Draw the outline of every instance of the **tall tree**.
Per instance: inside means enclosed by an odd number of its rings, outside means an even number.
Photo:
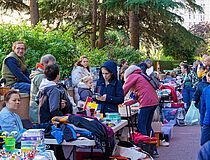
[[[130,37],[130,41],[131,47],[132,45],[135,49],[139,49],[139,32],[140,34],[139,29],[139,19],[137,14],[133,11],[129,11],[129,25]]]
[[[27,11],[29,10],[29,6],[22,1],[24,0],[0,0],[0,5],[3,9],[7,10],[8,9],[19,11],[23,11],[23,10]]]
[[[99,49],[103,47],[104,47],[104,43],[105,43],[104,39],[104,35],[106,27],[106,14],[107,10],[106,10],[105,6],[102,6],[100,18],[99,31],[98,46]],[[105,3],[105,0],[103,0],[103,3]]]
[[[96,38],[97,24],[97,0],[92,0],[92,7],[93,5],[92,12],[92,29],[91,44],[91,48],[94,49],[96,44]]]
[[[39,19],[38,4],[37,0],[30,0],[29,7],[30,5],[30,14],[31,24],[34,26],[38,23]]]
[[[138,48],[139,39],[135,38],[135,44],[132,38],[137,36],[133,34],[133,28],[136,28],[135,34],[136,34],[138,29],[138,24],[139,26],[139,33],[142,37],[147,39],[149,43],[150,42],[154,42],[154,38],[156,39],[160,39],[162,35],[166,32],[166,28],[170,26],[171,27],[173,28],[174,23],[178,22],[177,21],[181,22],[182,21],[182,17],[181,17],[172,11],[175,9],[184,8],[190,8],[193,10],[199,9],[201,12],[202,8],[196,4],[194,0],[190,0],[182,1],[178,2],[174,0],[160,0],[156,1],[152,0],[120,0],[118,1],[114,0],[110,0],[105,4],[109,7],[107,8],[114,10],[113,8],[117,8],[121,7],[122,10],[125,14],[127,10],[128,11],[130,12],[129,15],[129,21],[136,20],[132,22],[138,22],[140,24],[129,22],[129,27],[131,44],[134,48]],[[135,14],[130,14],[131,12],[130,11],[134,12]],[[136,13],[136,15],[139,18],[134,17]]]

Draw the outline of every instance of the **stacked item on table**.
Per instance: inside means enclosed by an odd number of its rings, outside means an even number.
[[[102,119],[103,123],[104,123],[108,126],[111,127],[116,125],[121,122],[121,115],[118,113],[106,113],[106,115],[105,113],[106,117]]]
[[[54,153],[52,150],[47,151],[41,154],[35,154],[32,152],[27,153],[29,154],[22,154],[21,151],[22,150],[16,149],[14,151],[10,152],[6,152],[5,150],[1,150],[0,153],[0,159],[3,160],[33,160],[31,159],[36,160],[56,160]]]
[[[30,129],[26,131],[22,134],[21,143],[21,149],[22,153],[23,153],[27,152],[26,153],[30,151],[34,151],[43,152],[45,151],[44,136],[44,130],[42,129]]]

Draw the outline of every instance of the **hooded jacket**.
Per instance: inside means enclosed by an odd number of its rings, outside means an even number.
[[[39,92],[39,87],[42,81],[42,78],[43,80],[45,76],[44,73],[44,68],[43,68],[44,66],[39,63],[38,62],[36,66],[39,67],[35,69],[37,70],[32,71],[30,76],[31,80],[30,97],[30,101],[29,114],[31,121],[37,123],[38,121],[38,105],[36,101],[38,90]]]
[[[72,83],[73,87],[79,87],[77,86],[81,79],[86,76],[90,76],[90,72],[84,67],[80,66],[75,66],[72,71],[71,76],[72,74]]]
[[[106,113],[111,113],[118,112],[118,105],[124,102],[124,96],[121,82],[117,79],[117,66],[115,62],[111,60],[107,60],[101,67],[101,68],[104,67],[111,72],[114,76],[114,77],[111,82],[107,85],[106,86],[105,81],[102,74],[101,69],[100,70],[99,74],[99,78],[96,85],[96,88],[100,88],[99,94],[103,96],[105,93],[106,95],[106,100],[104,101],[97,101],[97,103],[101,104],[101,113],[105,114]]]
[[[82,101],[86,101],[87,96],[88,97],[92,97],[93,95],[93,91],[92,93],[91,89],[87,86],[88,85],[83,82],[79,82],[78,87],[78,93],[80,97],[81,102]]]
[[[40,122],[42,123],[46,123],[50,121],[54,116],[60,116],[64,115],[68,113],[72,114],[72,103],[71,103],[65,90],[61,85],[59,85],[52,81],[50,81],[45,78],[44,78],[41,83],[39,88],[39,92],[40,92],[39,98],[41,98],[42,94],[46,95],[47,97],[46,103],[43,103],[43,106],[40,106]],[[67,103],[65,108],[63,109],[61,109],[61,99],[66,100]]]
[[[201,98],[200,114],[200,123],[201,125],[205,125],[210,126],[210,97],[209,99],[210,95],[210,86],[206,86],[208,87],[204,88]]]
[[[198,83],[197,88],[196,86],[196,90],[192,97],[192,101],[195,101],[196,102],[195,105],[200,111],[200,104],[201,98],[203,91],[210,83],[208,82],[207,82],[206,78],[202,78],[202,81]]]
[[[131,65],[125,72],[124,76],[125,78],[125,83],[123,87],[124,91],[124,95],[125,95],[129,92],[127,91],[131,91],[135,94],[136,98],[140,105],[140,107],[145,107],[156,106],[159,104],[159,100],[156,92],[152,85],[140,74],[142,72],[140,68],[134,65]]]

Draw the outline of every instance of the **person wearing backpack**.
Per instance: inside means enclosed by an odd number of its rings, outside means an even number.
[[[46,78],[42,80],[42,81],[39,88],[39,122],[42,123],[47,123],[55,116],[61,116],[70,113],[71,115],[73,108],[72,110],[72,105],[68,97],[68,95],[66,91],[62,86],[58,84],[60,77],[59,68],[57,64],[53,64],[49,65],[45,68],[44,73]],[[41,102],[42,99],[42,104]]]
[[[155,90],[151,84],[141,73],[142,72],[140,68],[134,65],[132,65],[125,70],[124,79],[125,77],[125,83],[123,86],[124,91],[124,95],[125,95],[130,91],[134,93],[136,98],[134,100],[123,103],[126,105],[130,105],[134,103],[139,102],[139,106],[140,108],[138,114],[138,124],[137,131],[144,135],[150,136],[151,132],[153,137],[155,136],[151,125],[155,109],[159,105],[159,101],[158,96]],[[155,146],[153,150],[153,154],[154,158],[159,156],[156,148]]]
[[[149,74],[147,74],[147,70],[151,68],[152,68],[153,64],[153,61],[149,59],[144,60],[146,61],[139,63],[141,64],[136,65],[142,70],[142,74],[143,72],[144,74],[149,76]],[[153,72],[153,71],[152,70],[152,72]]]
[[[31,81],[30,97],[29,110],[29,114],[30,120],[34,123],[38,123],[38,105],[36,101],[37,97],[37,94],[39,90],[39,87],[42,81],[45,77],[44,72],[44,68],[48,65],[57,63],[56,62],[56,60],[54,56],[50,54],[45,54],[47,55],[43,55],[40,60],[40,61],[41,62],[36,64],[36,69],[32,71],[30,75]]]

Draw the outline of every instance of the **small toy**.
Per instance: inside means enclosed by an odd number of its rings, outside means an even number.
[[[1,138],[5,139],[4,140],[5,146],[4,144],[5,149],[7,152],[11,152],[15,150],[16,141],[14,137],[17,133],[17,131],[13,131],[9,134],[8,132],[3,132]]]

